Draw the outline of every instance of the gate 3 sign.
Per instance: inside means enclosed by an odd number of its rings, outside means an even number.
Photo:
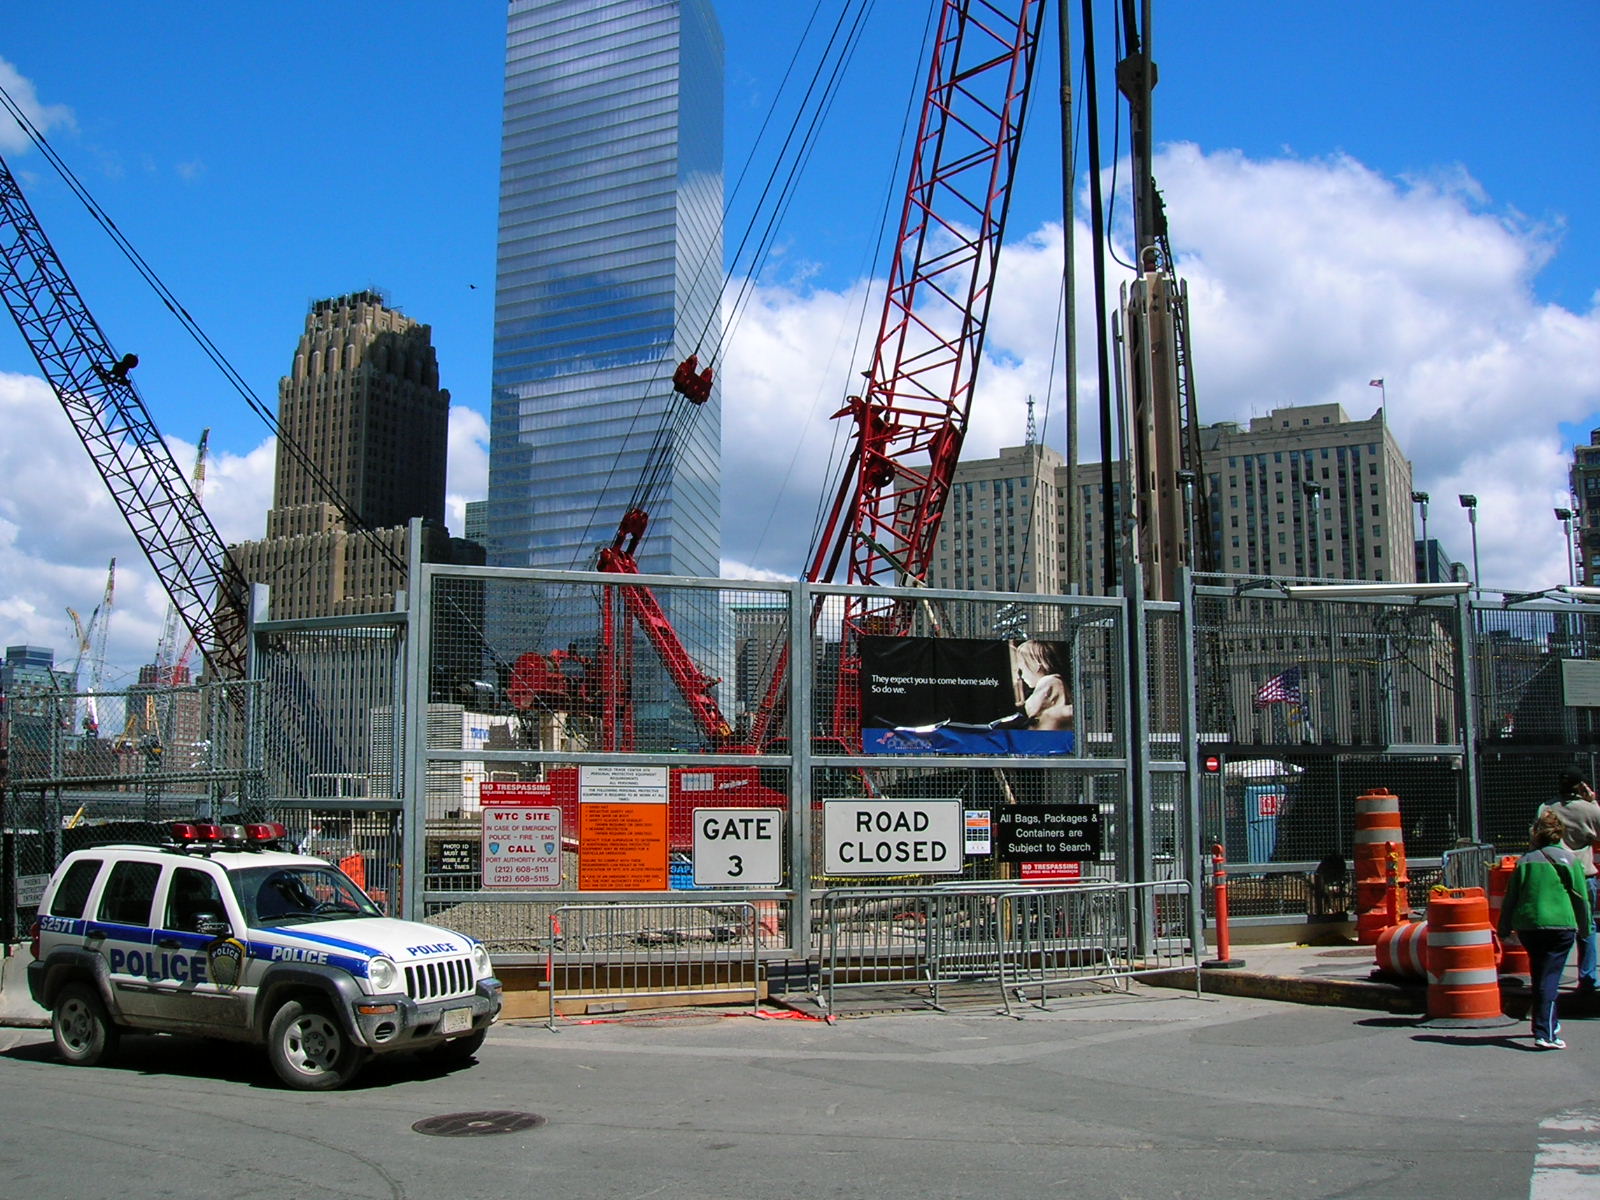
[[[1039,806],[1007,806],[994,809],[994,850],[997,858],[1013,863],[1090,861],[1099,858],[1102,844],[1101,813],[1095,804],[1054,804]]]

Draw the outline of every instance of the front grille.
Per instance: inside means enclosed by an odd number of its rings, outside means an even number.
[[[405,966],[406,992],[414,1001],[421,1002],[471,994],[474,988],[474,980],[470,958],[460,958],[431,960]]]

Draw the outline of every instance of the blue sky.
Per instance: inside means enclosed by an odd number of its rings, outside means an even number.
[[[1600,193],[1600,5],[1574,3],[1218,3],[1155,5],[1157,175],[1196,308],[1194,350],[1203,420],[1244,418],[1278,404],[1337,400],[1364,417],[1376,401],[1367,379],[1385,376],[1392,420],[1426,490],[1480,492],[1485,581],[1542,587],[1566,577],[1555,521],[1564,455],[1600,418],[1600,220],[1593,197]],[[47,122],[52,142],[269,406],[312,299],[371,286],[431,326],[455,409],[450,489],[457,502],[483,495],[504,9],[494,2],[142,6],[86,0],[7,11],[3,83]],[[826,419],[861,365],[848,357],[888,193],[899,188],[895,149],[929,6],[920,0],[881,0],[724,366],[724,471],[765,490],[724,496],[727,570],[797,574],[832,432]],[[39,426],[40,439],[11,443],[0,510],[0,637],[66,648],[65,604],[92,609],[112,552],[126,575],[112,638],[129,664],[153,650],[165,603],[49,397],[26,382],[38,373],[18,335],[0,329],[0,413]],[[208,507],[228,538],[260,536],[271,491],[268,433],[161,309],[40,159],[6,138],[0,147],[113,344],[140,353],[139,385],[158,423],[184,459],[204,426],[213,428]],[[1003,281],[969,454],[1021,441],[1024,394],[1060,396],[1048,376],[1061,229],[1053,53],[1031,117]],[[730,192],[786,70],[809,71],[816,44],[798,45],[811,4],[717,0],[727,46],[727,185]],[[1466,558],[1466,524],[1436,500],[1429,531]],[[1101,86],[1112,76],[1112,7],[1100,4]],[[729,253],[748,221],[752,181],[730,207]],[[788,422],[785,457],[771,456],[773,422]],[[750,170],[759,178],[771,159],[767,145]]]

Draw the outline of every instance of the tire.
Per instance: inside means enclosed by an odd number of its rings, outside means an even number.
[[[283,1083],[296,1090],[323,1091],[339,1088],[353,1079],[365,1061],[365,1053],[349,1037],[335,1016],[320,1002],[308,999],[287,1001],[275,1013],[269,1025],[267,1044],[268,1057],[275,1072]]]
[[[428,1049],[424,1054],[431,1061],[437,1063],[455,1063],[464,1062],[474,1056],[483,1044],[486,1036],[486,1030],[478,1030],[465,1035],[448,1039]]]
[[[64,1061],[74,1065],[93,1066],[104,1062],[115,1053],[119,1040],[119,1031],[112,1021],[95,987],[82,982],[65,985],[55,999],[51,1016],[52,1037],[58,1053]]]

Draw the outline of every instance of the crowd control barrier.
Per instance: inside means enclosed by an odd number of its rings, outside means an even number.
[[[1199,940],[1191,926],[1190,881],[1177,880],[1130,884],[1101,881],[1047,888],[987,884],[913,888],[840,888],[819,897],[820,951],[816,993],[819,1006],[835,1012],[837,991],[848,988],[903,988],[917,991],[928,1006],[942,1010],[943,991],[956,984],[992,986],[1007,1013],[1015,1000],[1045,1008],[1051,988],[1074,982],[1105,981],[1124,982],[1142,974],[1198,967]],[[1201,972],[1195,970],[1197,995]]]
[[[550,910],[546,960],[546,980],[549,991],[548,1028],[557,1029],[560,1003],[587,999],[590,1011],[621,1011],[633,998],[691,997],[697,1004],[710,994],[751,995],[752,1011],[758,1013],[761,999],[761,967],[758,940],[751,935],[760,917],[755,903],[658,903],[569,905]]]

